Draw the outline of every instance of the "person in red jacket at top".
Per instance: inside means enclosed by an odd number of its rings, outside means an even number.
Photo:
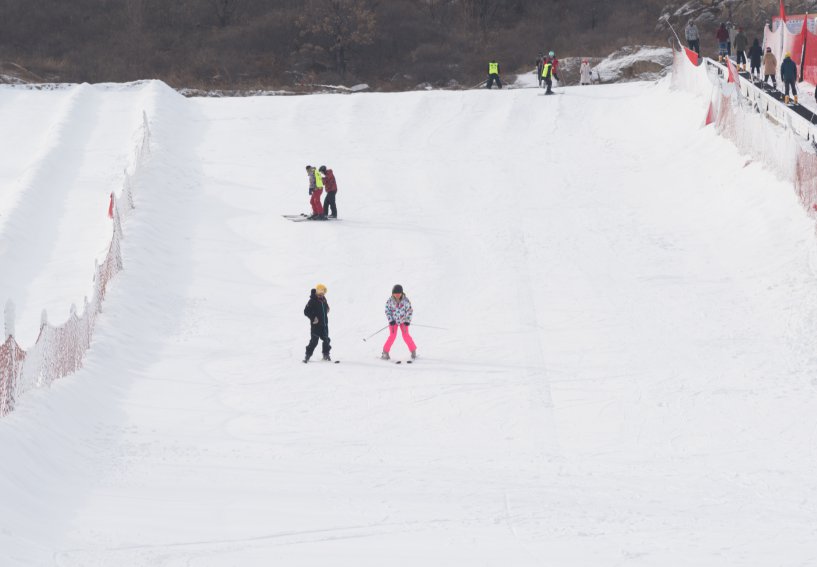
[[[548,58],[552,66],[551,73],[553,77],[558,81],[560,81],[558,74],[559,70],[559,62],[555,55],[554,51],[549,51]]]
[[[722,23],[716,33],[716,39],[718,40],[719,48],[719,62],[723,62],[726,57],[727,57],[729,44],[729,33],[726,27],[725,23]]]
[[[326,216],[333,218],[337,218],[337,210],[335,198],[336,198],[337,188],[336,180],[332,169],[327,169],[326,166],[321,166],[318,171],[324,175],[324,185],[326,193],[323,205],[323,211]],[[331,208],[331,215],[330,212],[330,206]]]

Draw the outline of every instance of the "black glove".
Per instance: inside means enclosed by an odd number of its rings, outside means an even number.
[[[411,324],[408,322],[404,322],[406,323],[402,323],[407,327]]]
[[[389,321],[389,326],[393,326],[397,324],[396,323],[395,321]]]
[[[313,192],[313,191],[310,187],[309,191],[309,195],[311,196]]]

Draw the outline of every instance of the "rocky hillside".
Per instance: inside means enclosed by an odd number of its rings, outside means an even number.
[[[506,74],[527,71],[540,53],[553,50],[562,58],[605,57],[627,45],[666,45],[671,33],[666,22],[678,27],[693,17],[706,35],[720,20],[729,19],[760,30],[764,21],[777,10],[777,1],[768,0],[501,0],[388,0],[188,0],[172,2],[165,0],[5,0],[0,3],[0,59],[5,67],[45,81],[78,82],[128,81],[156,77],[177,88],[216,89],[309,89],[316,85],[353,85],[366,83],[379,90],[399,90],[421,86],[473,85],[484,78],[487,60],[497,58]],[[802,10],[807,2],[790,2],[791,11]]]

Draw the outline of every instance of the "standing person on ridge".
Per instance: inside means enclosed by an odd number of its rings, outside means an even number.
[[[729,39],[727,45],[727,56],[731,58],[732,57],[733,49],[735,42],[735,38],[737,34],[737,30],[733,23],[727,21],[726,25]]]
[[[763,83],[767,84],[769,79],[771,79],[772,85],[776,90],[776,82],[777,62],[776,58],[772,52],[771,47],[767,47],[766,52],[763,57],[763,70],[764,76]]]
[[[542,70],[544,63],[544,54],[541,52],[537,60],[537,73],[539,88],[541,88],[543,83],[542,74]]]
[[[689,49],[694,51],[700,55],[700,38],[699,31],[693,20],[690,19],[685,29],[685,37],[687,41]]]
[[[309,186],[310,204],[312,208],[313,215],[309,218],[316,220],[325,220],[324,212],[322,207],[320,198],[322,193],[323,186],[323,178],[320,172],[314,167],[307,164],[306,169],[309,180]]]
[[[495,82],[501,90],[502,84],[500,80],[500,68],[499,64],[495,60],[491,60],[488,65],[488,78],[486,86],[489,89],[491,89],[494,82]]]
[[[791,88],[794,104],[798,104],[798,99],[796,86],[797,78],[797,66],[791,57],[791,53],[787,52],[780,67],[781,78],[784,84],[784,100],[785,104],[789,104],[790,100],[789,95],[789,91]]]
[[[389,336],[384,345],[381,358],[385,360],[391,359],[389,353],[396,339],[398,328],[401,332],[403,339],[410,351],[412,360],[416,358],[416,353],[417,347],[409,333],[409,327],[413,314],[413,310],[410,300],[404,295],[402,285],[398,284],[392,288],[392,294],[387,301],[385,307],[385,312],[389,327]]]
[[[727,53],[729,40],[729,33],[726,28],[725,23],[721,23],[719,28],[716,33],[716,38],[718,42],[719,48],[719,62],[723,63],[725,58],[727,57]]]
[[[322,346],[323,360],[330,361],[330,339],[328,333],[328,313],[330,309],[325,296],[327,291],[326,285],[321,284],[317,284],[315,288],[311,290],[310,297],[304,309],[304,314],[310,321],[310,340],[305,350],[305,357],[303,362],[307,363],[311,357],[319,341],[322,341]]]
[[[760,70],[763,53],[762,49],[757,38],[755,38],[752,45],[749,50],[748,54],[750,65],[751,78],[754,81],[756,77],[759,82],[761,75]]]
[[[580,85],[591,85],[591,74],[590,67],[588,59],[584,58],[582,61],[580,69]]]
[[[328,169],[322,165],[318,171],[324,175],[324,184],[326,191],[326,196],[323,205],[323,212],[326,217],[337,218],[336,196],[337,190],[336,180],[332,169]]]
[[[748,45],[748,38],[744,33],[742,27],[739,27],[733,43],[736,55],[736,60],[740,71],[746,71],[746,49]]]

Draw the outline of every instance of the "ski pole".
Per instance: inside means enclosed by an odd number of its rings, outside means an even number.
[[[362,339],[365,342],[369,339],[373,337],[381,332],[387,328],[388,328],[388,325],[385,326],[377,331],[371,335],[367,337]]]
[[[428,325],[416,324],[412,324],[413,327],[418,327],[434,329],[441,330],[449,330],[446,328]]]

